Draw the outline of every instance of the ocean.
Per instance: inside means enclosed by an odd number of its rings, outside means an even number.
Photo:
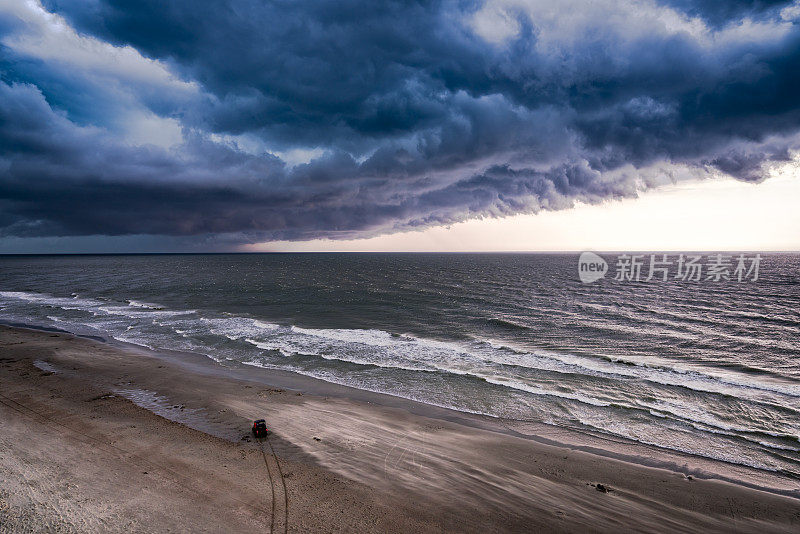
[[[102,336],[158,350],[191,351],[222,363],[286,370],[340,384],[509,421],[534,421],[613,439],[625,439],[769,472],[789,480],[800,480],[800,254],[763,254],[757,280],[683,280],[679,279],[615,280],[612,273],[589,285],[578,278],[578,254],[331,254],[44,256],[0,256],[0,320]],[[613,272],[618,255],[603,254]]]

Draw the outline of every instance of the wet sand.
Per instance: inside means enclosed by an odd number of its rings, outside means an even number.
[[[377,396],[349,394],[273,371],[253,369],[228,370],[203,357],[182,359],[61,334],[0,326],[0,532],[178,531],[369,532],[475,532],[498,531],[569,532],[797,532],[800,528],[800,499],[719,480],[691,478],[675,470],[639,465],[572,447],[563,447],[492,430],[491,425],[478,419]],[[261,443],[248,436],[251,420],[264,417],[273,433]]]

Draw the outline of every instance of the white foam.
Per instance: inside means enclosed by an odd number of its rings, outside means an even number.
[[[14,291],[0,291],[0,297],[10,299],[21,300],[66,309],[80,310],[102,305],[103,302],[91,299],[73,297],[67,298],[57,297],[45,294],[28,292]]]
[[[507,387],[528,393],[540,396],[547,396],[578,401],[585,404],[600,407],[609,407],[612,403],[593,398],[579,393],[568,393],[545,389],[538,386],[529,385],[515,380],[501,379],[494,377],[485,377],[477,375],[490,383]]]
[[[763,446],[774,449],[785,451],[796,452],[800,452],[800,448],[791,447],[763,441],[758,441],[757,443]]]
[[[497,350],[508,349],[514,353],[514,357],[492,357],[498,362],[530,368],[556,372],[586,374],[593,376],[614,378],[621,377],[635,378],[665,385],[683,387],[697,391],[737,396],[748,390],[756,390],[775,393],[800,398],[800,385],[756,381],[752,376],[734,372],[715,371],[684,366],[677,362],[652,358],[635,361],[628,359],[618,358],[613,361],[598,358],[541,350],[531,352],[491,340],[483,340]]]
[[[135,300],[129,300],[128,302],[131,307],[141,308],[153,310],[163,310],[165,307],[161,305],[157,304],[148,303]]]
[[[211,333],[223,336],[231,340],[242,340],[249,337],[254,338],[261,336],[266,332],[270,332],[279,329],[278,325],[267,323],[251,318],[233,316],[224,318],[213,318],[201,317],[200,320]]]

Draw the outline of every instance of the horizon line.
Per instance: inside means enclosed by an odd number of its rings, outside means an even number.
[[[506,251],[488,250],[448,251],[421,251],[409,250],[375,251],[366,250],[361,251],[222,251],[188,252],[173,251],[165,252],[150,252],[146,251],[138,252],[28,252],[22,253],[0,252],[0,257],[27,256],[130,256],[153,255],[246,255],[307,254],[579,254],[587,251],[602,254],[629,253],[658,253],[665,254],[696,253],[752,253],[775,254],[800,254],[800,249],[770,250],[748,249],[667,249],[658,250],[630,249],[609,249],[605,250],[588,248],[571,250],[510,250]]]

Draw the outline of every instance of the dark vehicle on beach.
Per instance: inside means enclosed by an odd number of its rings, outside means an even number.
[[[256,438],[263,438],[267,436],[268,429],[267,428],[266,423],[264,419],[254,421],[252,430],[253,434]]]

